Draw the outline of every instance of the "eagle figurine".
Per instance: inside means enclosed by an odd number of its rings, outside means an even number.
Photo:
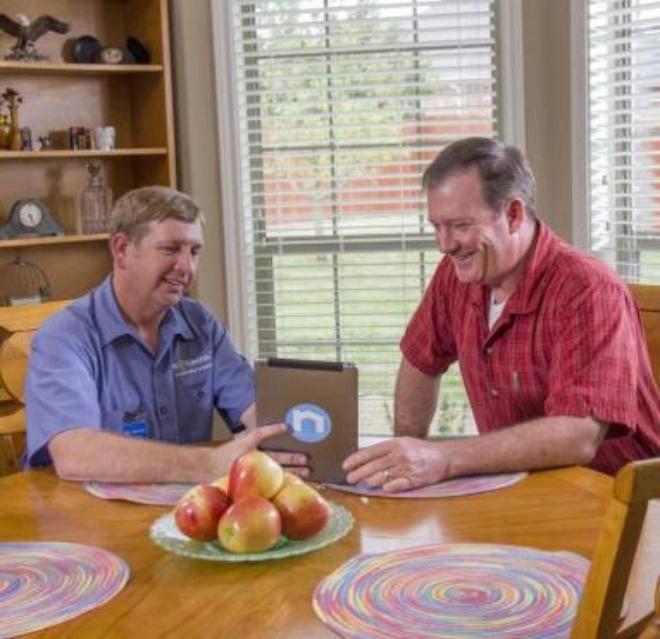
[[[23,14],[17,14],[15,20],[4,14],[0,14],[0,29],[10,35],[17,38],[16,42],[12,48],[10,54],[5,55],[6,60],[32,61],[48,59],[45,55],[38,53],[34,43],[42,36],[51,31],[61,34],[68,33],[70,25],[49,15],[43,15],[31,21]]]

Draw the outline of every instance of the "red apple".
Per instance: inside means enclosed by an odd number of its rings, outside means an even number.
[[[304,483],[304,480],[298,476],[288,471],[284,471],[283,476],[283,480],[279,490],[277,494],[278,494],[285,488],[290,485],[295,484],[299,484]]]
[[[277,509],[269,500],[259,496],[250,496],[233,503],[221,517],[217,530],[217,537],[221,545],[230,552],[239,553],[262,552],[269,549],[275,545],[281,534],[281,520]]]
[[[220,518],[230,505],[231,501],[228,495],[218,487],[208,484],[199,484],[191,489],[179,500],[174,509],[174,519],[177,527],[184,535],[199,541],[211,541],[217,539],[217,528]]]
[[[302,482],[291,484],[282,489],[276,496],[273,501],[279,512],[282,522],[282,534],[292,540],[301,540],[309,538],[319,533],[327,524],[331,515],[331,508],[327,501],[311,485]]]
[[[237,458],[231,466],[229,478],[229,494],[234,502],[249,496],[259,496],[270,499],[277,493],[282,484],[284,471],[278,463],[264,452],[257,450],[253,450]]]

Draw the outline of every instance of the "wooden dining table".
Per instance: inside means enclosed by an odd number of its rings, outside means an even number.
[[[117,596],[101,607],[29,636],[83,639],[132,637],[220,637],[244,639],[318,639],[336,636],[318,620],[312,608],[312,592],[321,579],[358,553],[374,553],[427,544],[466,542],[522,545],[551,551],[570,550],[591,559],[604,518],[613,479],[585,468],[575,467],[531,473],[519,483],[495,491],[467,496],[437,499],[398,499],[352,495],[325,488],[325,497],[351,510],[355,524],[349,533],[337,542],[304,555],[260,562],[229,563],[188,558],[165,550],[149,539],[149,526],[169,508],[100,499],[87,493],[80,483],[59,480],[50,469],[25,471],[0,479],[0,541],[63,541],[102,547],[120,556],[130,565],[131,579]]]

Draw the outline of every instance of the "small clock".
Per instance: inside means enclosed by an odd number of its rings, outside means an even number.
[[[105,64],[119,64],[124,62],[124,54],[121,48],[113,47],[106,47],[102,48],[98,54],[98,61]]]
[[[35,198],[27,198],[15,202],[10,210],[8,222],[0,228],[0,239],[30,236],[63,235],[65,230],[56,222],[43,201]]]

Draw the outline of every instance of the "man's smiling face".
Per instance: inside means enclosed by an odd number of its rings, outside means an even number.
[[[131,295],[139,299],[140,303],[153,310],[157,309],[163,311],[177,303],[192,284],[198,264],[199,255],[203,245],[202,228],[199,222],[189,223],[169,218],[160,222],[149,222],[146,232],[137,240],[128,240],[124,250],[122,264],[124,276],[130,284]]]
[[[452,260],[458,278],[461,282],[482,284],[497,288],[515,266],[519,256],[512,241],[510,221],[507,210],[495,211],[484,201],[481,182],[478,171],[472,168],[451,175],[439,184],[428,189],[428,218],[435,231],[436,243],[440,251]]]

